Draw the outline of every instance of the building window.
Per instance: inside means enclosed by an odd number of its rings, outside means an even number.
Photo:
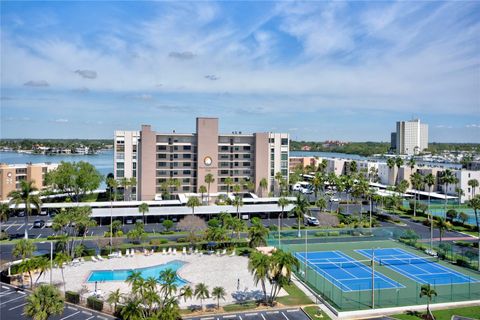
[[[245,159],[250,159],[251,157],[251,155],[249,154],[244,154],[243,157]]]
[[[281,160],[286,161],[288,161],[288,153],[286,152],[282,152],[281,155]]]
[[[167,150],[167,146],[161,145],[162,146],[157,146],[157,152],[160,151],[166,151]]]
[[[167,155],[165,154],[157,154],[157,159],[166,159]]]
[[[183,146],[183,150],[191,150],[191,146]]]
[[[250,166],[250,162],[243,162],[243,166]]]
[[[183,166],[188,167],[192,166],[191,165],[191,163],[189,162],[183,162]]]
[[[228,151],[229,149],[229,147],[227,146],[221,146],[220,149],[220,151]]]
[[[124,170],[117,170],[117,172],[116,177],[119,178],[123,178],[124,176]]]
[[[288,139],[286,138],[282,138],[281,141],[281,145],[283,146],[287,146],[288,144]]]
[[[183,174],[186,175],[190,175],[191,174],[191,170],[183,170]]]
[[[183,158],[186,159],[191,159],[191,154],[183,154]]]
[[[272,145],[275,141],[275,139],[273,138],[269,138],[269,143],[272,143]]]
[[[124,169],[124,163],[122,162],[118,162],[117,165],[117,169]]]
[[[166,167],[167,165],[167,163],[165,162],[157,162],[157,167]]]
[[[251,147],[249,146],[244,146],[243,149],[245,151],[250,151],[251,149]]]

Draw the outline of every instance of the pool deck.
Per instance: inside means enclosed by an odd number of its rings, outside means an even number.
[[[176,272],[180,277],[189,282],[193,289],[196,284],[204,282],[210,290],[218,286],[225,288],[226,293],[225,301],[219,301],[223,305],[246,300],[251,300],[255,297],[261,297],[262,293],[260,285],[255,286],[252,276],[248,270],[248,258],[239,256],[193,255],[183,255],[179,252],[175,255],[164,255],[159,252],[149,256],[142,254],[137,254],[133,257],[112,258],[97,262],[87,261],[75,266],[65,266],[64,271],[66,291],[82,291],[85,297],[95,289],[95,283],[86,282],[92,270],[107,270],[144,268],[167,263],[176,260],[187,262]],[[118,289],[123,293],[130,293],[130,287],[123,281],[97,282],[97,289],[101,290],[105,300],[111,291]],[[53,268],[53,281],[63,291],[61,268]],[[200,305],[200,301],[195,298],[185,301],[181,298],[179,302],[181,306]],[[49,282],[49,271],[40,278],[39,282]],[[204,300],[204,304],[217,303],[213,298]],[[240,282],[240,290],[237,290],[238,278]],[[278,296],[286,295],[283,289]]]

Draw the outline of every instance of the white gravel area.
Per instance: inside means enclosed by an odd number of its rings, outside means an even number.
[[[133,269],[160,265],[176,260],[186,262],[177,272],[180,277],[189,282],[193,289],[196,284],[204,282],[210,290],[218,286],[225,288],[226,293],[225,301],[221,300],[220,304],[229,304],[243,300],[250,300],[254,297],[261,297],[262,293],[260,284],[255,287],[253,277],[248,270],[248,258],[239,256],[193,255],[184,255],[180,253],[173,255],[164,255],[159,252],[149,256],[137,254],[133,257],[112,258],[97,262],[89,261],[76,266],[65,266],[64,271],[66,290],[75,291],[84,291],[86,296],[90,292],[94,291],[95,284],[86,282],[92,270],[104,270]],[[130,292],[130,286],[123,281],[106,281],[97,283],[97,289],[101,290],[105,300],[110,292],[119,288],[121,292],[126,293]],[[63,291],[63,282],[60,268],[53,268],[53,281]],[[192,305],[200,305],[200,301],[194,298],[186,301],[180,298],[180,305],[184,307]],[[47,283],[49,279],[49,272],[39,280]],[[204,300],[204,304],[217,303],[213,298]],[[278,294],[282,296],[286,294],[283,290]]]

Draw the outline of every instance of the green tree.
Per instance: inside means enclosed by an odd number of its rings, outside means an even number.
[[[144,229],[144,224],[141,222],[136,222],[133,228],[127,234],[127,238],[131,240],[131,241],[135,243],[139,243],[143,240],[144,240],[147,234],[146,233]]]
[[[468,180],[468,186],[470,186],[471,190],[471,198],[474,198],[475,194],[475,189],[479,187],[479,181],[476,179],[472,179]]]
[[[226,177],[224,181],[225,185],[226,183],[227,189],[227,197],[229,193],[232,185],[233,183],[233,178],[231,177]]]
[[[441,217],[440,216],[436,222],[437,228],[439,229],[440,237],[440,243],[442,242],[442,238],[446,230],[449,230],[451,226],[451,224],[443,218]]]
[[[4,230],[3,229],[1,226],[2,223],[8,221],[8,220],[10,216],[10,211],[9,204],[7,203],[0,203],[0,230]]]
[[[38,281],[43,274],[45,274],[46,271],[50,270],[51,265],[50,264],[50,260],[46,257],[36,257],[35,260],[35,269],[40,272],[39,273],[35,281],[35,286],[38,282]]]
[[[293,203],[294,207],[292,210],[296,214],[297,218],[298,230],[298,235],[299,239],[301,237],[300,228],[301,225],[305,215],[310,205],[305,197],[301,195],[297,195],[295,202]]]
[[[324,198],[320,198],[315,202],[315,206],[320,209],[318,210],[321,212],[326,209],[327,205],[326,200]]]
[[[314,177],[312,181],[312,186],[313,184],[315,198],[317,198],[317,195],[319,190],[323,190],[324,184],[324,177],[322,173],[320,172],[316,172]]]
[[[126,300],[126,304],[122,307],[121,311],[121,315],[122,319],[134,320],[138,320],[145,319],[145,317],[143,309],[141,306],[143,301],[135,297],[131,297]]]
[[[250,241],[249,240],[249,245],[252,249],[253,248],[266,245],[266,238],[268,235],[268,229],[264,226],[263,225],[261,219],[255,217],[251,219],[251,225],[249,229],[248,230],[248,234]]]
[[[416,165],[416,162],[413,156],[408,160],[408,161],[407,165],[409,166],[412,172],[412,175],[414,171],[413,171]]]
[[[279,196],[280,196],[282,192],[281,183],[282,179],[283,181],[283,176],[281,172],[277,172],[274,177],[274,178],[277,182],[279,192]]]
[[[204,194],[207,193],[207,189],[206,186],[202,185],[199,187],[199,191],[201,194],[201,200],[203,206],[204,204]]]
[[[480,272],[480,222],[478,214],[478,212],[480,209],[480,195],[476,195],[470,200],[468,204],[474,211],[476,223],[476,226],[478,234],[477,238],[478,258],[478,269]]]
[[[201,307],[203,310],[203,303],[204,299],[209,298],[210,296],[208,288],[204,283],[198,283],[195,287],[195,289],[194,294],[197,299],[200,299],[201,303]]]
[[[194,293],[192,287],[188,285],[186,285],[182,287],[180,291],[180,296],[183,297],[183,298],[186,303],[187,299],[192,299]]]
[[[24,260],[32,256],[34,252],[37,248],[33,241],[28,239],[20,239],[15,245],[12,251],[12,255],[15,257],[19,257],[23,260]]]
[[[395,184],[396,180],[393,169],[394,169],[396,163],[394,158],[388,158],[386,163],[388,168],[389,168],[390,172],[388,173],[392,173],[392,177],[390,177],[389,178],[389,184],[391,183]],[[388,175],[390,176],[390,174]]]
[[[174,191],[179,189],[181,185],[180,180],[173,178],[174,179],[169,179],[167,183],[170,188],[170,197],[171,197]]]
[[[427,297],[427,313],[429,317],[429,319],[435,319],[430,309],[430,304],[434,296],[437,296],[437,293],[433,288],[432,289],[430,284],[424,284],[423,286],[422,284],[420,291],[420,295],[419,293],[420,298],[425,297],[423,296]]]
[[[131,200],[134,186],[136,190],[137,183],[137,179],[135,177],[131,177],[129,180],[128,188],[129,194],[128,192],[129,196],[129,200]]]
[[[250,255],[248,264],[248,268],[251,274],[252,273],[255,285],[261,284],[262,292],[263,290],[264,301],[267,302],[267,295],[266,282],[268,281],[268,277],[270,269],[271,260],[269,256],[257,251],[250,253]]]
[[[123,295],[120,291],[120,289],[116,289],[116,290],[110,292],[110,293],[107,298],[107,303],[109,303],[111,307],[113,304],[113,311],[116,312],[117,308],[117,306],[121,301],[123,297]]]
[[[453,173],[450,169],[446,169],[443,173],[440,180],[441,182],[444,186],[444,191],[443,189],[445,197],[444,208],[444,212],[446,215],[447,210],[448,194],[448,185],[455,183],[456,178]]]
[[[170,232],[168,231],[174,226],[174,222],[171,220],[167,219],[163,221],[162,224],[166,231],[166,232]]]
[[[234,199],[232,203],[232,205],[236,207],[236,210],[237,218],[240,218],[240,211],[239,213],[240,207],[244,206],[243,205],[243,201],[242,198],[237,195]]]
[[[262,178],[259,183],[259,186],[261,190],[262,196],[262,197],[264,196],[264,192],[267,190],[268,186],[268,182],[266,178]]]
[[[277,202],[277,204],[280,208],[281,206],[281,213],[279,217],[279,221],[278,228],[279,233],[280,233],[282,225],[283,225],[284,212],[286,205],[287,207],[290,203],[290,201],[285,197],[280,197]],[[280,242],[280,237],[279,240]]]
[[[130,183],[129,179],[125,177],[122,177],[119,181],[119,185],[122,187],[123,191],[123,200],[126,201],[127,199],[127,189]]]
[[[142,216],[143,223],[145,223],[145,213],[148,213],[149,211],[149,207],[147,203],[144,202],[140,204],[138,208],[140,214],[141,212]]]
[[[57,266],[61,269],[62,278],[63,282],[64,292],[66,292],[66,284],[64,276],[64,266],[71,261],[71,257],[67,254],[63,253],[57,253],[54,261]]]
[[[186,205],[192,209],[192,215],[196,214],[195,213],[195,207],[200,206],[201,203],[197,197],[192,196],[188,198]]]
[[[174,270],[169,268],[160,271],[159,277],[160,289],[160,294],[166,299],[172,298],[175,293],[176,293],[178,288],[176,282],[176,274]]]
[[[402,158],[400,157],[396,157],[395,160],[395,164],[397,168],[397,172],[400,172],[399,171],[399,169],[403,166],[404,162]],[[399,174],[397,173],[397,180],[399,179]]]
[[[64,302],[62,298],[58,289],[53,286],[49,285],[42,285],[35,289],[33,293],[27,297],[26,302],[24,309],[25,314],[35,320],[46,320],[53,315],[62,315],[64,308]]]
[[[449,209],[446,214],[447,220],[448,221],[452,222],[457,218],[458,214],[456,210],[454,209]]]
[[[421,173],[417,172],[416,172],[412,174],[411,174],[410,178],[411,180],[412,186],[414,190],[414,217],[416,217],[417,201],[417,191],[424,188],[425,183],[424,179]]]
[[[25,213],[24,221],[25,235],[25,239],[28,239],[28,218],[32,212],[32,207],[36,208],[39,212],[42,203],[38,194],[34,193],[39,190],[34,186],[34,181],[20,180],[20,190],[15,190],[9,193],[8,197],[12,198],[9,203],[10,205],[14,204],[15,208],[23,204]]]
[[[468,221],[469,217],[469,215],[468,214],[464,212],[460,212],[458,215],[458,219],[463,223],[461,224],[465,224]]]
[[[224,288],[222,287],[214,287],[212,290],[212,298],[213,296],[216,300],[217,298],[217,309],[219,309],[219,303],[220,299],[226,300],[225,299],[226,293]]]
[[[430,209],[430,198],[432,189],[435,184],[436,180],[434,175],[430,173],[424,177],[425,186],[426,184],[428,188],[428,212],[430,223],[430,250],[433,250],[433,231],[434,225],[433,216]]]
[[[207,203],[210,204],[210,187],[211,185],[215,180],[212,174],[210,173],[208,173],[205,177],[204,181],[207,185]]]

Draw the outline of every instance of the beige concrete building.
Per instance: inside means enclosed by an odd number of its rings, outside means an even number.
[[[46,173],[57,168],[57,164],[44,163],[32,164],[4,164],[0,164],[0,200],[3,201],[8,199],[8,195],[11,191],[18,190],[20,186],[20,181],[24,180],[29,181],[33,181],[36,188],[40,189],[44,189],[44,179]]]
[[[428,124],[421,123],[419,119],[408,121],[398,121],[396,124],[396,132],[394,136],[396,140],[394,145],[396,150],[396,154],[414,155],[419,153],[428,148]]]
[[[150,200],[157,199],[164,191],[166,184],[174,179],[179,180],[180,186],[176,187],[171,186],[168,191],[175,194],[182,193],[198,193],[201,185],[208,186],[204,179],[208,174],[212,175],[214,180],[210,185],[210,193],[227,192],[226,177],[232,177],[234,185],[243,181],[253,181],[256,193],[262,192],[259,185],[261,180],[266,179],[268,186],[267,192],[278,188],[274,175],[280,171],[284,178],[288,180],[289,139],[289,135],[285,133],[262,133],[244,134],[240,132],[234,132],[230,134],[219,134],[219,122],[217,118],[197,118],[195,133],[161,133],[153,131],[150,125],[143,125],[139,134],[136,153],[137,199],[142,200]],[[133,156],[127,159],[125,147],[123,160],[115,156],[116,177],[118,177],[119,164],[123,163],[124,168],[134,165]],[[120,140],[128,134],[124,131],[117,131],[116,135]],[[135,133],[130,134],[134,137]]]
[[[140,131],[115,131],[114,146],[114,178],[117,180],[124,178],[129,179],[133,177],[137,178],[137,153],[138,141],[140,137]],[[131,200],[137,200],[137,187],[131,187]]]

